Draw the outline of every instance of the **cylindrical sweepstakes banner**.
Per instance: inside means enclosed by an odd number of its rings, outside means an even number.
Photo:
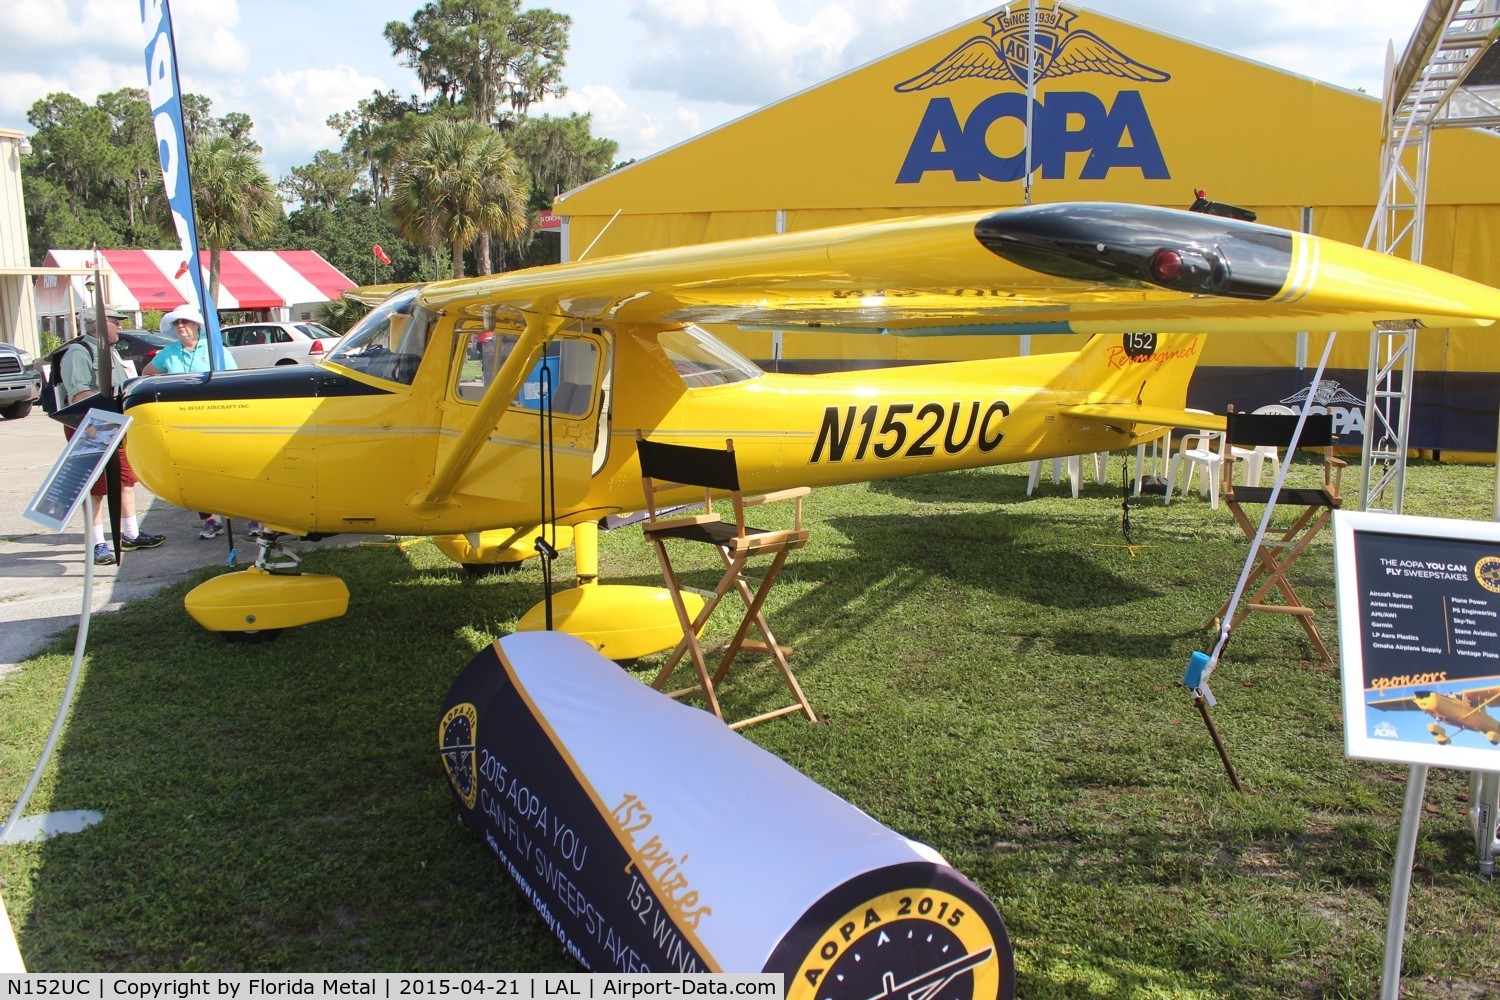
[[[450,690],[438,729],[440,752],[466,825],[487,843],[565,948],[589,970],[654,972],[779,972],[787,975],[787,998],[871,1000],[899,995],[904,1000],[988,1000],[1014,996],[1014,960],[1003,922],[987,897],[932,850],[890,830],[701,710],[675,702],[628,675],[585,643],[561,632],[526,632],[503,637],[472,660]]]

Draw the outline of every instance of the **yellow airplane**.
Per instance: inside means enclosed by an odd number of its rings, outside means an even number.
[[[1438,720],[1427,727],[1437,743],[1445,746],[1451,743],[1452,737],[1442,724],[1479,733],[1493,745],[1500,745],[1500,722],[1484,710],[1500,699],[1500,686],[1491,686],[1447,693],[1427,690],[1416,691],[1412,696],[1368,701],[1368,707],[1384,711],[1422,711]]]
[[[659,588],[603,586],[596,581],[599,520],[644,506],[634,436],[715,447],[732,437],[746,493],[872,480],[1123,448],[1171,426],[1201,427],[1214,421],[1182,409],[1205,332],[1257,336],[1280,331],[1367,331],[1378,322],[1414,320],[1435,327],[1488,325],[1500,316],[1500,291],[1422,266],[1306,235],[1204,214],[1120,204],[1072,203],[902,219],[673,249],[395,289],[319,365],[146,378],[130,384],[121,403],[134,421],[127,440],[130,463],[152,492],[178,506],[261,520],[268,527],[255,568],[209,581],[188,597],[188,608],[206,627],[227,632],[270,630],[343,614],[348,593],[337,579],[298,574],[282,543],[290,537],[352,532],[434,536],[449,556],[470,567],[513,565],[533,554],[539,524],[558,525],[557,546],[574,543],[580,586],[556,599],[556,624],[622,660],[674,645],[681,634],[671,603]],[[1085,333],[1096,335],[1077,352],[807,376],[766,373],[699,328],[702,322],[896,335]],[[539,394],[548,385],[551,420],[542,420]],[[521,627],[537,627],[537,608]]]

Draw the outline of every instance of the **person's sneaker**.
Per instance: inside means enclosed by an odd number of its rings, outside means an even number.
[[[133,538],[122,539],[120,544],[122,551],[133,551],[158,547],[165,541],[165,535],[153,535],[142,532]]]
[[[265,530],[261,522],[251,519],[248,523],[246,532],[247,536],[254,538],[260,536]]]
[[[93,560],[96,565],[113,565],[115,562],[115,556],[109,544],[100,542],[94,546]]]
[[[214,516],[210,516],[204,520],[202,529],[198,538],[206,540],[213,539],[223,532],[224,528],[223,524]]]

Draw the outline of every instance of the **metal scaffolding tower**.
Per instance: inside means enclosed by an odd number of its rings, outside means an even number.
[[[1420,262],[1422,254],[1430,147],[1433,131],[1445,128],[1500,128],[1500,0],[1430,0],[1398,63],[1388,49],[1384,94],[1381,190],[1366,245]],[[1417,327],[1412,323],[1399,323],[1371,332],[1360,497],[1362,509],[1401,513]],[[1475,839],[1481,873],[1492,875],[1500,843],[1496,838],[1494,816],[1500,809],[1500,778],[1476,772],[1471,776],[1468,826]],[[1399,977],[1387,970],[1386,984],[1399,984]],[[1500,505],[1500,485],[1497,481],[1497,509]]]
[[[1445,128],[1500,128],[1500,49],[1494,46],[1500,35],[1500,0],[1430,0],[1399,62],[1388,52],[1384,96],[1381,189],[1366,245],[1419,262],[1422,256],[1430,146],[1433,131]],[[1360,497],[1362,509],[1401,513],[1414,368],[1416,327],[1412,324],[1397,324],[1371,332]]]

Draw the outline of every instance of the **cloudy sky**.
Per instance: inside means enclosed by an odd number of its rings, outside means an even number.
[[[592,111],[595,134],[619,140],[622,158],[642,157],[997,7],[986,0],[556,0],[548,5],[574,18],[564,78],[570,92],[546,111]],[[211,97],[216,115],[238,110],[251,116],[273,178],[339,142],[324,120],[380,88],[417,93],[416,77],[394,60],[381,32],[389,20],[408,20],[423,0],[171,0],[183,87]],[[1089,9],[1324,81],[1377,94],[1388,40],[1400,52],[1426,4],[1419,0],[1091,0]],[[28,129],[25,114],[37,98],[66,90],[90,102],[101,92],[145,84],[138,0],[0,0],[0,127]]]

